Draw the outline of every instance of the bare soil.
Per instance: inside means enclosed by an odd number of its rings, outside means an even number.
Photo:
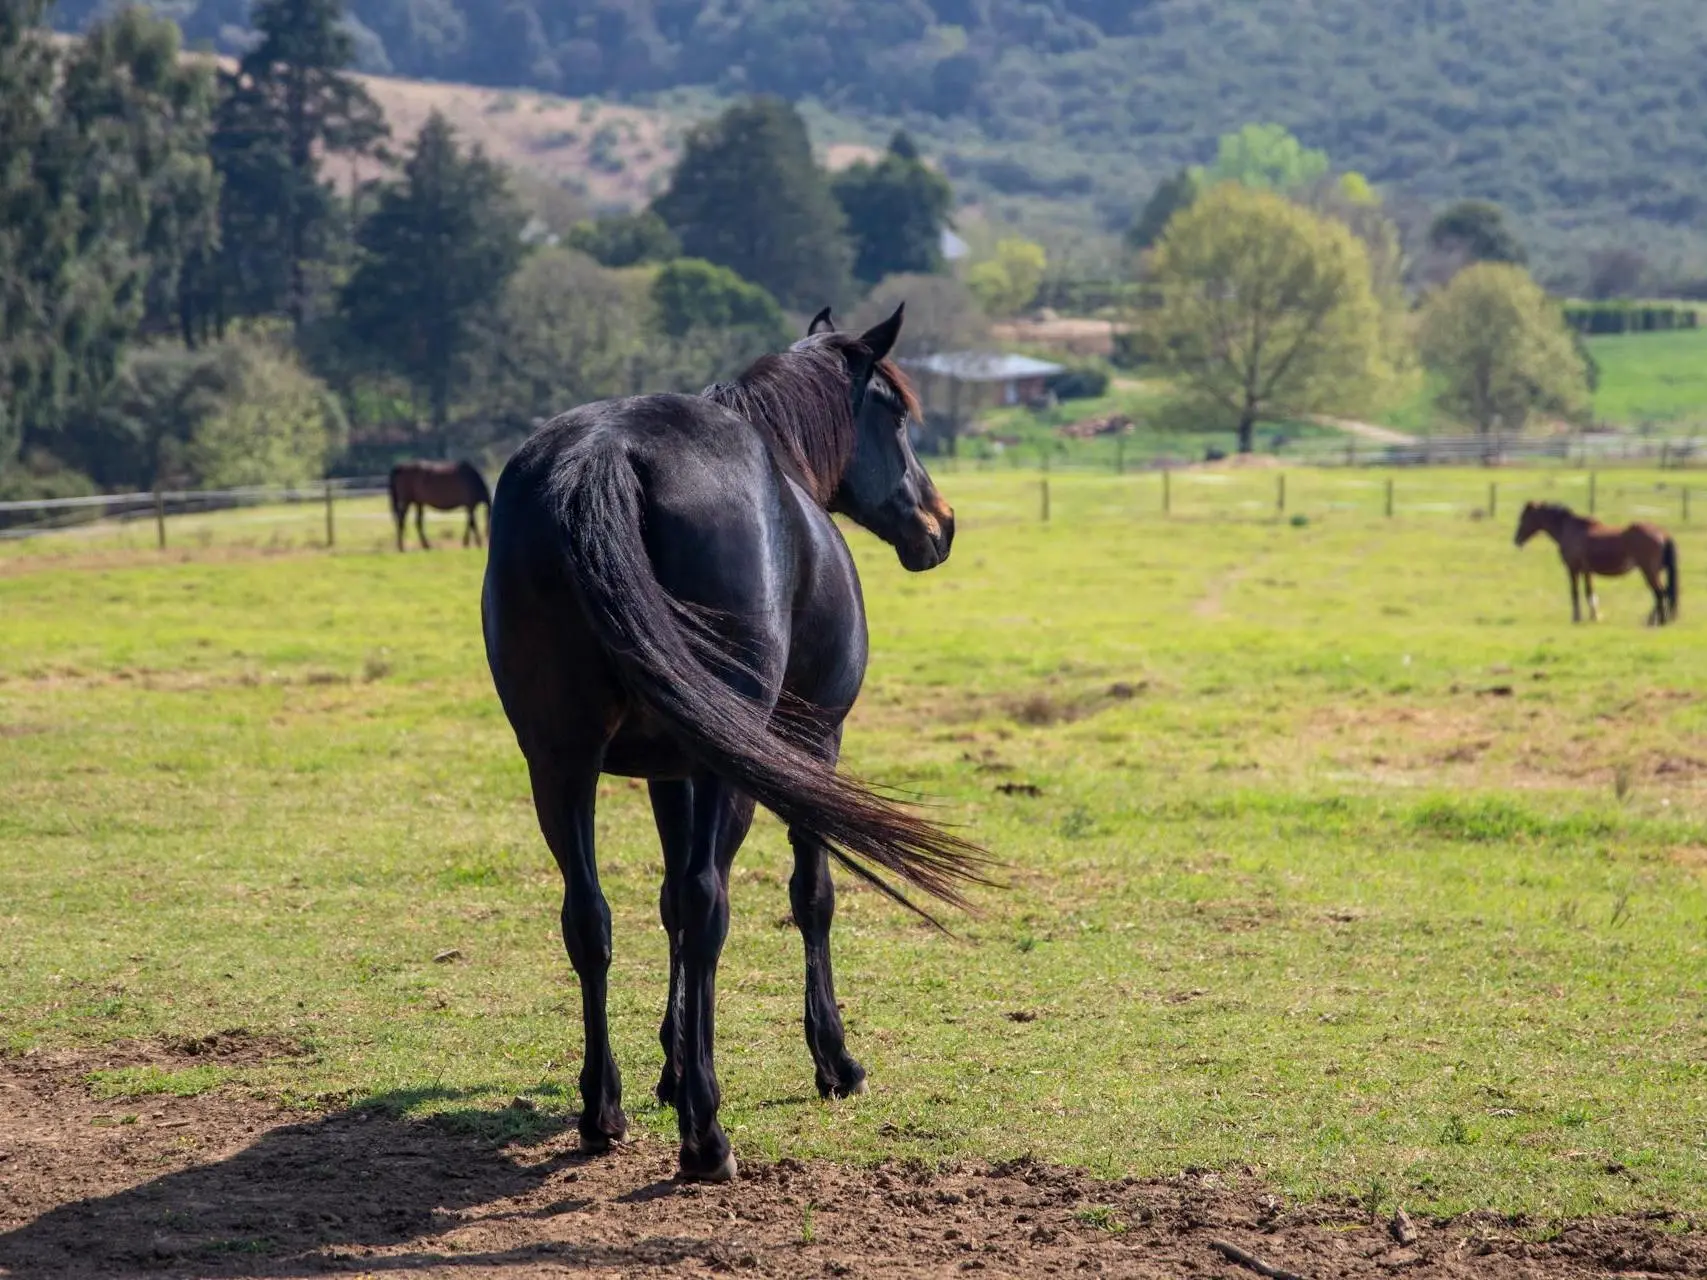
[[[488,1136],[508,1115],[487,1110],[421,1123],[362,1108],[307,1114],[224,1091],[189,1098],[95,1099],[84,1083],[89,1069],[143,1058],[242,1058],[270,1052],[265,1044],[217,1043],[100,1058],[33,1056],[0,1060],[0,1274],[19,1277],[288,1276],[344,1272],[472,1277],[501,1275],[1022,1276],[1085,1272],[1130,1277],[1258,1275],[1211,1245],[1221,1239],[1275,1268],[1308,1277],[1550,1277],[1707,1275],[1707,1238],[1681,1219],[1591,1219],[1554,1228],[1485,1214],[1415,1223],[1416,1241],[1404,1246],[1357,1205],[1287,1205],[1246,1175],[1194,1172],[1163,1181],[1102,1181],[1077,1171],[1032,1163],[862,1167],[748,1160],[736,1183],[714,1188],[675,1184],[673,1149],[644,1139],[601,1158],[581,1157],[565,1119],[513,1108],[528,1138],[501,1143]]]

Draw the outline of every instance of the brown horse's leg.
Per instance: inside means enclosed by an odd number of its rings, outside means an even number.
[[[1579,597],[1578,574],[1574,568],[1567,566],[1570,582],[1573,616],[1573,623],[1581,623],[1581,609]]]
[[[424,516],[426,505],[424,502],[416,504],[416,524],[418,535],[423,549],[430,550],[431,546],[427,537],[424,526]]]
[[[1583,574],[1584,591],[1586,596],[1589,609],[1590,621],[1597,623],[1600,619],[1598,608],[1598,600],[1594,587],[1591,574],[1585,570]]]
[[[475,531],[474,528],[474,509],[470,506],[467,510],[467,522],[462,541],[462,546],[466,549],[470,544],[471,537]]]
[[[1640,569],[1653,597],[1654,602],[1647,619],[1647,626],[1662,626],[1666,620],[1666,605],[1664,593],[1659,576],[1650,566],[1643,564]]]
[[[396,528],[396,534],[397,550],[402,553],[405,549],[404,544],[405,531],[407,519],[408,503],[394,504],[394,513]]]
[[[565,885],[561,919],[562,937],[581,986],[585,1044],[580,1083],[584,1104],[577,1124],[584,1149],[601,1152],[627,1135],[627,1121],[621,1107],[621,1077],[611,1051],[606,1010],[607,979],[611,956],[611,914],[599,883],[594,846],[594,808],[599,769],[597,759],[579,759],[548,748],[535,750],[528,759],[534,802],[542,831],[560,869]]]
[[[675,1102],[681,1141],[680,1175],[689,1180],[726,1181],[734,1177],[737,1168],[728,1141],[717,1120],[720,1095],[714,1064],[716,970],[729,924],[728,873],[734,856],[751,825],[754,802],[712,774],[697,774],[693,780],[692,831],[688,860],[676,889],[674,908],[680,933],[680,979],[678,1007],[681,1072]]]

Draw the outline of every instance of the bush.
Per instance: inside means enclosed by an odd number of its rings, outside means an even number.
[[[1564,309],[1566,322],[1580,333],[1595,335],[1663,331],[1698,328],[1698,309],[1689,306],[1621,301],[1567,304]]]
[[[1049,380],[1048,388],[1058,400],[1089,399],[1100,397],[1106,393],[1111,376],[1108,368],[1101,361],[1072,363],[1064,372]]]
[[[219,366],[221,389],[209,411],[191,429],[184,450],[185,465],[194,483],[207,489],[266,484],[296,485],[321,478],[333,454],[343,444],[346,428],[339,404],[324,385],[301,367],[294,357],[268,342],[238,340],[222,344],[210,353]]]

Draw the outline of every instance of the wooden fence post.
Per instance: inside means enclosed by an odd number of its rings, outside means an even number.
[[[1115,468],[1116,474],[1123,474],[1124,470],[1124,457],[1125,443],[1124,436],[1116,436],[1116,463]]]
[[[1490,482],[1489,486],[1488,509],[1488,514],[1491,519],[1497,514],[1497,482]]]
[[[154,492],[158,547],[161,551],[167,547],[163,493],[157,485]]]
[[[1277,474],[1277,514],[1284,514],[1286,507],[1286,477],[1284,471]]]
[[[1044,523],[1048,523],[1050,519],[1050,496],[1049,481],[1046,475],[1040,481],[1041,505],[1041,518]]]
[[[331,479],[327,478],[325,482],[324,496],[325,506],[326,542],[327,548],[332,548],[335,544],[334,507],[333,488]]]
[[[1169,514],[1171,510],[1170,479],[1171,472],[1165,466],[1162,471],[1162,511],[1164,515]]]
[[[1390,476],[1385,479],[1385,514],[1389,519],[1394,515],[1394,479]]]
[[[1597,493],[1597,472],[1590,471],[1589,478],[1588,511],[1591,516],[1596,513]]]

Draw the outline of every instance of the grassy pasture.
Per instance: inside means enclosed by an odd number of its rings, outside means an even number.
[[[1563,576],[1549,547],[1511,548],[1509,518],[1524,495],[1575,495],[1577,472],[1502,472],[1498,519],[1480,519],[1485,473],[1400,474],[1398,517],[1382,519],[1379,475],[1290,475],[1289,520],[1272,519],[1273,475],[1174,476],[1174,518],[1157,515],[1157,476],[1055,476],[1046,527],[1034,475],[968,468],[946,481],[963,529],[953,560],[935,574],[906,576],[886,549],[856,533],[873,624],[873,675],[847,735],[851,768],[923,792],[1009,862],[1008,885],[944,940],[868,892],[844,891],[834,947],[851,1046],[872,1072],[872,1095],[832,1106],[817,1101],[800,1032],[800,943],[787,918],[785,842],[763,818],[738,863],[718,1015],[725,1118],[738,1152],[851,1157],[1036,1154],[1121,1174],[1248,1164],[1296,1196],[1343,1192],[1443,1210],[1480,1207],[1554,1215],[1649,1207],[1707,1210],[1707,665],[1696,594],[1707,536],[1676,521],[1685,576],[1680,626],[1643,630],[1646,596],[1632,581],[1602,583],[1603,624],[1571,627]],[[380,504],[350,505],[334,555],[310,549],[322,531],[316,508],[186,519],[163,556],[146,524],[0,546],[0,1045],[14,1052],[246,1028],[307,1050],[260,1064],[96,1072],[96,1092],[139,1110],[148,1094],[224,1088],[314,1103],[364,1101],[500,1133],[573,1109],[579,1001],[555,931],[559,890],[479,648],[479,552],[389,553]],[[665,978],[656,900],[658,858],[643,789],[612,778],[600,793],[601,866],[617,924],[612,1017],[635,1123],[670,1135],[674,1116],[650,1103]],[[1672,509],[1665,476],[1622,473],[1599,496],[1608,516]]]

